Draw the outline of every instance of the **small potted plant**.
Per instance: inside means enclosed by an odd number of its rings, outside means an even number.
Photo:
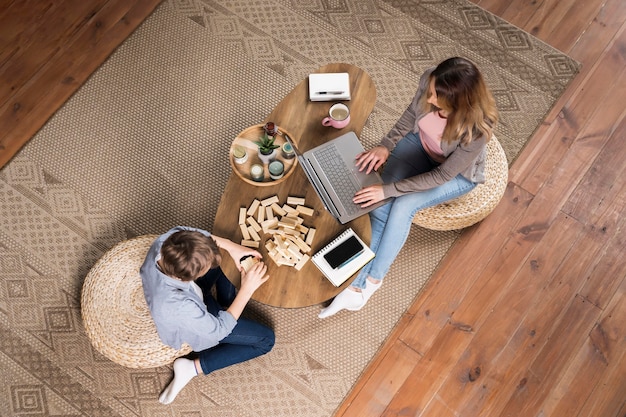
[[[281,146],[274,144],[275,138],[274,136],[269,136],[266,132],[262,137],[260,137],[258,141],[255,141],[259,148],[258,154],[259,158],[264,164],[268,164],[272,161],[276,159],[277,152],[276,150]]]

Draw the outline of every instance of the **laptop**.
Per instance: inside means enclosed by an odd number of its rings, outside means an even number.
[[[382,180],[379,174],[373,170],[370,174],[359,171],[355,163],[356,155],[365,150],[354,132],[349,132],[303,153],[301,153],[290,138],[285,134],[286,140],[291,144],[297,156],[299,163],[325,207],[340,223],[344,224],[384,204],[384,200],[366,208],[352,202],[355,193],[364,187],[377,184],[382,184]]]

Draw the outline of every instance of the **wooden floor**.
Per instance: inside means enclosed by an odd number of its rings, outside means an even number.
[[[626,215],[626,144],[626,1],[622,0],[474,0],[481,6],[582,62],[583,69],[512,167],[509,186],[501,204],[484,222],[463,232],[425,289],[407,311],[383,347],[338,410],[335,416],[525,416],[626,416]],[[0,0],[0,167],[8,160],[156,6],[157,0]]]

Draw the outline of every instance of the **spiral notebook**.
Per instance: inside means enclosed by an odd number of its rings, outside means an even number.
[[[334,286],[339,286],[375,257],[374,253],[350,227],[311,257],[312,261],[318,268],[329,280]]]

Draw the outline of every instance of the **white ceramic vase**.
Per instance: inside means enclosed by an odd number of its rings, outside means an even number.
[[[271,153],[267,155],[261,153],[259,149],[258,154],[258,156],[261,161],[264,165],[268,165],[268,164],[276,159],[277,155],[277,149],[273,149],[272,153]]]

